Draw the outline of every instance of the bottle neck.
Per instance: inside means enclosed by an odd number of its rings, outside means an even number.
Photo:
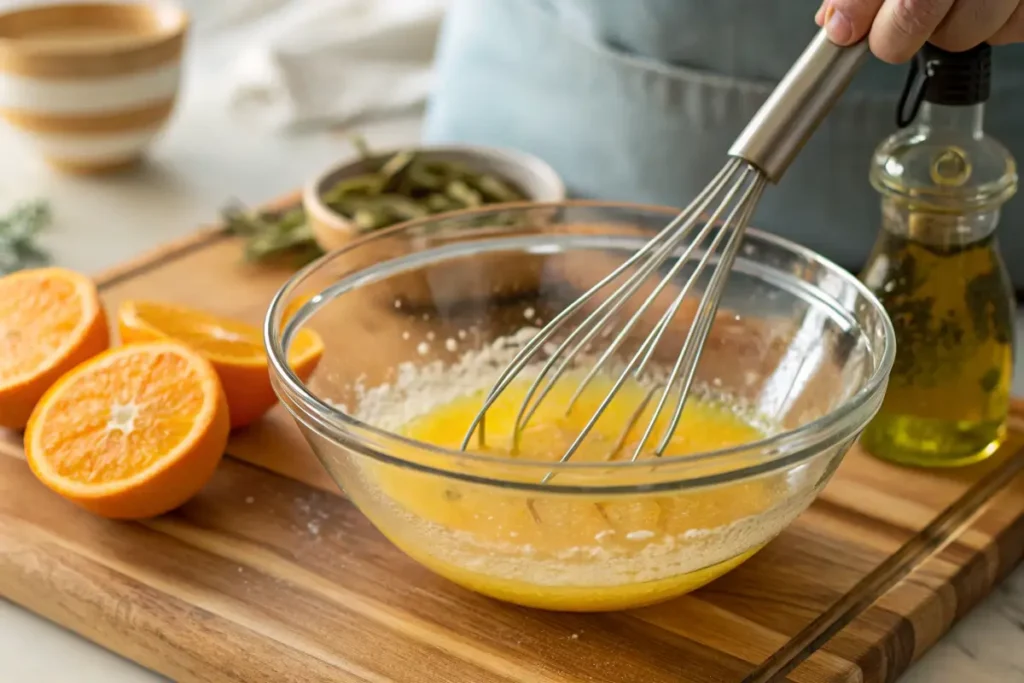
[[[999,208],[962,214],[921,212],[915,211],[904,202],[895,200],[891,197],[884,197],[882,203],[882,226],[885,231],[896,236],[943,250],[960,248],[975,244],[993,236],[999,223],[1000,213]]]
[[[972,138],[979,139],[985,134],[983,128],[984,122],[985,104],[981,103],[965,106],[951,106],[934,104],[929,102],[924,102],[921,106],[918,118],[918,125],[930,130],[953,131],[971,136]]]

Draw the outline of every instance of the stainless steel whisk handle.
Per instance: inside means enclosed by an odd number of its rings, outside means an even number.
[[[800,150],[849,84],[869,53],[867,39],[853,46],[843,47],[833,43],[822,28],[729,149],[729,155],[741,158],[760,169],[771,182],[778,182]]]

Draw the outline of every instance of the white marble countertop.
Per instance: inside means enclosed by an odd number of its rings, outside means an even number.
[[[0,133],[0,206],[35,197],[49,198],[55,210],[55,224],[43,240],[59,264],[93,273],[211,222],[228,197],[255,203],[291,190],[316,171],[351,151],[342,132],[278,137],[243,128],[227,119],[214,74],[233,47],[204,35],[199,21],[189,57],[187,87],[173,123],[154,149],[149,164],[134,174],[99,179],[62,176],[48,169],[4,129]],[[1024,680],[1024,566],[926,655],[900,683],[1007,683]],[[0,681],[43,683],[146,683],[165,679],[143,669],[5,601],[0,598]],[[359,126],[374,146],[400,145],[418,138],[418,119],[409,117]],[[1016,394],[1024,394],[1024,371],[1017,372]],[[196,10],[202,2],[185,2]]]

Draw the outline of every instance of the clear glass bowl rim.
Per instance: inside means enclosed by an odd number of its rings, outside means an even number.
[[[321,436],[380,461],[462,481],[540,492],[618,493],[677,489],[683,482],[675,480],[647,484],[609,485],[538,483],[485,477],[458,471],[458,463],[492,464],[507,468],[557,473],[594,471],[606,472],[651,467],[651,460],[606,462],[543,462],[471,453],[428,444],[370,425],[344,413],[312,394],[287,363],[284,340],[293,333],[290,325],[282,325],[282,317],[289,298],[301,284],[335,258],[371,242],[440,221],[477,217],[490,213],[533,210],[573,208],[623,210],[664,214],[669,220],[681,211],[669,206],[589,200],[566,200],[546,203],[524,202],[490,205],[474,209],[454,211],[405,222],[359,238],[341,248],[328,253],[294,273],[274,295],[264,321],[264,339],[275,391],[297,404],[308,418],[314,418]],[[895,356],[895,333],[886,311],[872,292],[853,275],[812,250],[784,238],[749,227],[745,235],[772,243],[817,263],[849,283],[880,313],[884,326],[884,345],[881,362],[861,389],[838,408],[795,429],[781,432],[757,441],[701,453],[660,458],[655,466],[660,471],[712,460],[740,459],[751,453],[760,453],[762,462],[712,474],[684,477],[687,486],[709,486],[757,476],[795,465],[843,441],[865,426],[879,406]],[[446,459],[453,469],[432,467],[385,452],[376,440]],[[374,436],[375,443],[360,438],[356,429]],[[284,401],[294,419],[303,419]]]

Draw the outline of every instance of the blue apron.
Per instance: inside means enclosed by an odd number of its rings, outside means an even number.
[[[428,141],[488,144],[518,148],[544,158],[563,175],[573,196],[679,206],[685,206],[722,166],[728,147],[816,32],[812,18],[820,0],[514,0],[455,0],[443,31],[438,56],[438,79],[428,107],[425,136]],[[869,159],[875,146],[895,130],[895,104],[907,72],[872,59],[781,181],[764,195],[754,222],[759,227],[793,239],[855,271],[863,264],[880,226],[879,198],[867,182]],[[1009,147],[1018,159],[1024,159],[1024,45],[994,49],[994,86],[986,117],[986,130]],[[1024,290],[1024,198],[1009,202],[1001,220],[1000,241],[1016,287]]]

